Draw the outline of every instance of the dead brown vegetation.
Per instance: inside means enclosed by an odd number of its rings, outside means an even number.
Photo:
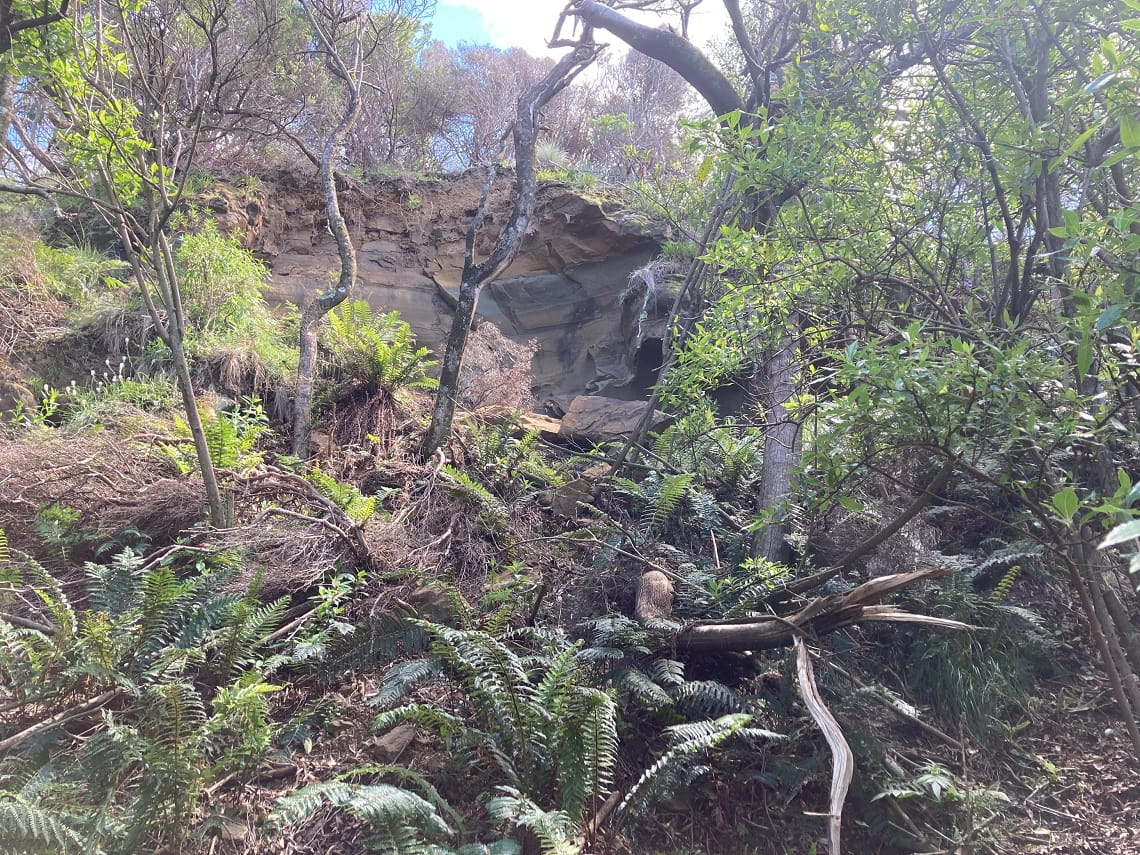
[[[148,534],[155,545],[170,541],[202,519],[201,486],[191,477],[175,477],[172,465],[153,454],[150,440],[116,441],[113,437],[89,432],[59,433],[44,431],[8,438],[0,436],[0,526],[16,547],[35,552],[42,544],[32,527],[40,511],[55,504],[79,512],[78,525],[87,530],[112,535],[131,527]]]

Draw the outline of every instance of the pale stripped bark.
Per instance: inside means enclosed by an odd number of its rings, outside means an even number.
[[[828,830],[829,855],[838,855],[841,851],[841,826],[843,805],[853,776],[854,766],[854,756],[836,720],[823,701],[815,681],[810,655],[802,638],[797,636],[794,643],[797,665],[797,675],[804,704],[824,735],[833,756],[833,773],[830,793]]]

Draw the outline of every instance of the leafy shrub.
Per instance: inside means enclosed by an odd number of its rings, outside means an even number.
[[[196,231],[185,233],[179,239],[175,254],[175,260],[181,279],[183,305],[188,323],[199,336],[241,329],[255,323],[267,314],[263,293],[268,272],[265,266],[237,244],[233,238],[220,233],[213,220],[204,220]]]
[[[434,364],[426,347],[416,347],[410,325],[400,319],[398,312],[374,313],[366,301],[347,301],[328,314],[327,323],[322,335],[322,371],[335,386],[393,393],[402,388],[434,389],[438,382],[425,374]]]
[[[267,416],[260,402],[248,398],[242,404],[227,411],[208,413],[203,420],[203,427],[213,463],[219,469],[239,473],[248,471],[261,463],[264,458],[258,448],[261,438],[270,430]],[[196,471],[198,464],[189,428],[183,418],[175,416],[175,423],[182,440],[174,444],[164,444],[164,448],[183,474]]]

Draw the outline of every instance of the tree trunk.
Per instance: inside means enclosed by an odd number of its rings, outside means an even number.
[[[360,81],[363,69],[362,37],[364,24],[362,20],[357,23],[351,69],[337,50],[334,41],[322,27],[308,3],[301,4],[326,53],[328,67],[344,84],[348,97],[342,118],[326,140],[321,156],[320,171],[329,229],[336,241],[340,265],[338,281],[334,287],[316,296],[303,310],[299,338],[298,374],[294,401],[293,456],[304,461],[310,456],[313,387],[318,355],[318,335],[321,319],[349,296],[355,284],[357,275],[357,257],[339,203],[333,159],[360,115],[362,104]]]
[[[784,333],[776,350],[765,364],[765,385],[763,406],[766,425],[762,470],[757,501],[757,510],[767,517],[767,523],[754,540],[753,555],[774,563],[787,563],[790,557],[790,548],[785,540],[784,505],[790,493],[791,477],[799,458],[798,447],[801,426],[786,409],[795,392],[796,346],[790,331]],[[796,316],[794,312],[788,319],[789,327],[795,324]]]
[[[459,299],[441,363],[439,387],[429,427],[421,446],[421,454],[426,458],[446,443],[451,433],[466,341],[482,287],[500,274],[515,258],[528,229],[535,210],[536,188],[534,153],[538,114],[542,107],[594,59],[598,48],[590,42],[592,31],[588,26],[574,50],[562,58],[550,72],[519,100],[513,130],[516,166],[516,196],[512,214],[487,260],[480,264],[474,263],[475,238],[484,221],[485,206],[495,174],[494,167],[490,170],[478,210],[467,231],[464,268],[461,282]]]
[[[0,57],[0,141],[7,140],[13,114],[15,81],[14,77],[10,70],[7,58]]]
[[[232,521],[228,517],[204,429],[193,388],[193,384],[183,343],[181,331],[172,329],[169,344],[187,423],[193,439],[198,461],[202,474],[212,525],[219,528],[229,525]]]
[[[430,427],[423,444],[424,457],[444,444],[449,436],[456,406],[464,352],[482,286],[473,282],[464,281],[461,285],[452,325],[446,344],[440,371],[440,381]]]

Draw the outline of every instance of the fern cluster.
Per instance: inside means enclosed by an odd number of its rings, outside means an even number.
[[[392,704],[419,682],[444,676],[461,689],[470,714],[462,718],[425,704],[409,704],[378,714],[374,727],[384,730],[406,720],[441,732],[475,747],[496,766],[507,788],[501,797],[514,802],[495,802],[502,815],[542,836],[549,833],[564,841],[577,832],[586,814],[598,808],[610,790],[617,749],[617,708],[610,693],[589,686],[592,666],[579,647],[555,635],[531,631],[527,637],[535,649],[522,651],[509,637],[500,639],[480,630],[462,630],[424,622],[423,628],[433,639],[431,660],[396,665],[384,682],[379,699]]]
[[[261,403],[253,398],[243,401],[242,405],[228,411],[203,414],[202,424],[212,461],[218,469],[236,473],[248,472],[263,462],[263,456],[258,447],[263,437],[270,429],[268,418]],[[189,428],[184,419],[176,414],[174,421],[180,441],[162,446],[184,475],[197,470],[198,464]]]
[[[450,464],[445,464],[440,470],[456,493],[464,497],[483,510],[502,518],[506,518],[506,509],[502,501],[498,498],[487,488],[464,471]]]
[[[434,364],[426,347],[416,347],[411,327],[399,318],[398,312],[375,313],[366,301],[346,301],[329,314],[321,341],[323,354],[322,369],[326,378],[337,384],[393,393],[402,388],[433,389],[438,383],[426,373]]]
[[[0,764],[0,850],[13,852],[60,851],[134,852],[160,840],[176,840],[184,833],[205,785],[224,774],[258,765],[274,739],[266,696],[277,689],[265,680],[283,660],[267,654],[261,640],[279,621],[285,603],[261,605],[249,598],[223,590],[231,575],[222,564],[182,566],[144,559],[132,551],[121,552],[105,564],[88,564],[82,610],[58,582],[30,557],[5,550],[0,559],[14,585],[41,605],[25,627],[0,618],[0,704],[14,712],[0,728],[0,739],[13,739],[12,751]],[[49,725],[73,718],[81,724],[86,736],[77,746],[67,727]]]
[[[678,471],[694,473],[702,482],[721,486],[738,492],[745,489],[760,471],[760,449],[756,438],[751,431],[738,426],[730,419],[718,419],[710,402],[703,398],[700,403],[681,415],[657,437],[653,449],[656,456]]]
[[[282,826],[304,822],[326,806],[341,810],[367,825],[372,834],[363,842],[374,850],[403,855],[521,855],[522,847],[513,839],[498,840],[490,843],[471,843],[452,848],[441,841],[464,836],[462,819],[425,778],[412,770],[391,766],[366,766],[334,778],[307,786],[279,800],[269,818],[272,825]],[[364,784],[354,782],[359,778],[397,778],[402,784],[391,784],[380,781]]]
[[[990,628],[988,633],[913,634],[905,649],[905,674],[910,691],[953,727],[961,720],[974,737],[983,742],[995,732],[995,725],[1005,714],[1025,708],[1031,672],[1049,663],[1049,651],[1056,645],[1041,615],[1005,601],[1022,568],[1017,563],[1002,572],[994,589],[988,594],[974,589],[976,581],[1013,561],[1033,557],[1022,547],[998,549],[992,560],[983,560],[974,568],[930,589],[924,598],[922,609],[932,614]]]
[[[355,485],[341,481],[323,472],[318,465],[313,467],[307,478],[322,496],[329,499],[344,511],[346,515],[356,526],[362,526],[376,512],[377,502],[376,496],[364,496]]]
[[[692,471],[665,475],[653,470],[640,482],[622,477],[615,477],[610,480],[615,491],[629,496],[640,508],[641,517],[644,523],[646,536],[657,536],[681,508],[683,503],[689,496],[696,475]]]
[[[509,493],[525,490],[528,486],[557,487],[564,483],[565,479],[562,473],[543,457],[538,430],[528,430],[520,434],[514,424],[509,423],[484,426],[477,424],[471,426],[470,435],[476,454],[478,468],[489,475]]]
[[[626,795],[619,807],[619,812],[635,811],[656,800],[664,799],[687,788],[696,778],[711,771],[710,754],[721,745],[732,739],[750,742],[777,740],[785,737],[762,728],[751,727],[752,716],[745,713],[732,713],[712,719],[671,726],[665,729],[670,739],[668,748],[642,775]]]

